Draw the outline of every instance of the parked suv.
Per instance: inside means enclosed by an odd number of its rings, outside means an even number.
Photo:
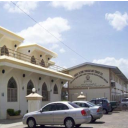
[[[111,106],[110,101],[106,98],[95,98],[97,99],[93,99],[89,102],[91,102],[97,105],[102,106],[103,110],[104,115],[105,114],[109,114],[107,113],[111,111]]]

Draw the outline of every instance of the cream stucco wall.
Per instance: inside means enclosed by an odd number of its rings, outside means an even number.
[[[77,100],[77,96],[82,92],[86,95],[88,101],[89,100],[90,100],[94,98],[104,97],[108,97],[106,98],[110,99],[110,82],[109,73],[109,69],[105,68],[99,67],[88,65],[80,67],[79,67],[70,71],[69,70],[69,74],[74,76],[74,79],[70,82],[69,83],[69,100]],[[88,75],[89,79],[87,79],[87,77]]]
[[[0,47],[4,47],[2,46],[6,45],[6,47],[10,49],[15,51],[16,47],[15,46],[16,44],[18,48],[19,42],[15,41],[13,41],[7,38],[3,38],[1,42],[0,43]]]
[[[88,65],[86,66],[80,67],[76,69],[69,71],[69,74],[75,76],[73,77],[77,79],[75,79],[70,82],[71,84],[69,86],[70,88],[81,87],[98,87],[102,86],[107,87],[109,86],[109,69],[98,67]],[[87,75],[91,76],[90,77],[90,78],[88,81],[86,78]],[[101,75],[95,72],[100,71],[99,72],[103,74]],[[87,71],[90,70],[91,70],[91,72]],[[98,77],[101,76],[102,78]],[[83,73],[80,72],[83,71]],[[102,79],[103,77],[105,79]],[[76,76],[74,75],[77,74]],[[97,75],[98,75],[100,76],[96,76]],[[77,77],[78,75],[78,79]]]
[[[127,88],[124,80],[118,76],[113,72],[112,73],[111,69],[92,65],[84,65],[86,66],[82,66],[72,69],[73,70],[69,70],[69,74],[74,76],[74,79],[70,82],[69,83],[69,100],[77,100],[77,96],[80,95],[80,92],[85,92],[83,93],[87,96],[87,100],[91,100],[93,98],[106,97],[110,100],[115,100],[119,101],[120,100],[122,95],[125,92],[123,91],[127,92]],[[115,81],[115,87],[112,87],[111,84],[111,80]]]
[[[54,101],[60,101],[61,99],[61,89],[63,85],[61,83],[62,80],[54,77],[54,82],[51,82],[51,78],[52,80],[53,78],[48,76],[42,75],[35,73],[17,69],[3,66],[1,66],[0,69],[0,96],[0,119],[5,119],[6,117],[6,110],[9,108],[13,108],[15,110],[21,110],[21,114],[23,115],[27,112],[28,106],[28,105],[27,101],[25,97],[27,94],[27,85],[30,79],[33,82],[34,86],[37,90],[37,93],[41,95],[42,95],[42,86],[44,82],[46,83],[48,90],[49,92],[50,90],[50,101],[42,101],[42,106],[49,102]],[[16,102],[7,102],[7,88],[8,82],[11,77],[13,77],[15,80],[17,84],[18,93],[18,101]],[[53,88],[55,84],[57,85],[59,94],[53,94]],[[3,75],[2,72],[3,68],[5,71],[5,73]],[[23,77],[23,74],[25,74],[25,77]],[[41,80],[39,80],[39,77],[41,77]],[[1,95],[4,93],[4,96]],[[24,89],[21,88],[25,87],[24,88]]]

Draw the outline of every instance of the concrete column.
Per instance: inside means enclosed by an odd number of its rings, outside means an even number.
[[[41,107],[42,96],[34,92],[36,91],[34,87],[32,90],[32,93],[26,96],[26,98],[28,101],[28,112],[31,112],[39,110]]]

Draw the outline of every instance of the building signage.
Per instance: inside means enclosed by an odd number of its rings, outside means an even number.
[[[85,78],[82,84],[81,85],[77,85],[73,87],[89,87],[102,86],[106,86],[104,85],[100,85],[96,83],[95,83],[91,80],[91,76],[96,76],[103,80],[105,83],[108,83],[108,79],[107,81],[103,76],[103,73],[99,71],[95,70],[85,70],[81,71],[75,74],[74,77],[74,79],[69,83],[71,84],[77,79],[82,76],[85,76]]]

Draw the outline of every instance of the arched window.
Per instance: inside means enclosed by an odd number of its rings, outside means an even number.
[[[36,60],[34,56],[32,56],[31,59],[31,63],[36,64]]]
[[[8,48],[4,45],[1,49],[1,55],[9,55],[9,53]]]
[[[54,94],[58,94],[58,89],[56,84],[55,83],[54,90]]]
[[[42,97],[43,95],[42,101],[48,101],[48,93],[47,86],[44,81],[44,84],[42,86]]]
[[[27,85],[27,94],[28,96],[31,92],[32,94],[32,88],[34,88],[34,86],[31,80],[30,80]]]
[[[16,102],[17,100],[17,85],[15,79],[12,77],[11,77],[8,82],[7,91],[7,101],[10,102]]]
[[[40,63],[41,66],[44,67],[45,67],[45,63],[43,59],[42,59]]]

